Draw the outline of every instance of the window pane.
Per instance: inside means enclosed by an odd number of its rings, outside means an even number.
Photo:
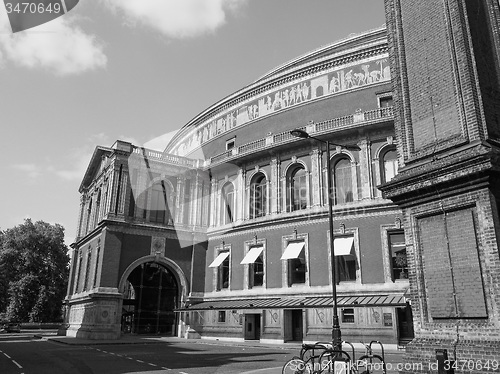
[[[262,253],[256,260],[254,263],[250,265],[250,287],[258,286],[262,286],[263,285],[264,273],[264,269],[263,258]]]
[[[218,272],[219,272],[218,277],[219,285],[218,289],[225,289],[229,288],[229,273],[230,275],[229,268],[230,264],[229,260],[229,256],[228,256],[219,267]]]
[[[379,98],[380,107],[382,108],[387,107],[393,106],[393,98],[391,97],[386,97],[382,98]]]
[[[337,256],[337,263],[338,275],[339,281],[356,281],[356,264],[355,257],[351,255],[347,255],[345,256]]]
[[[383,158],[383,169],[384,175],[383,179],[386,183],[396,176],[398,172],[398,167],[397,154],[395,150],[391,150],[391,151],[386,152]]]
[[[335,164],[334,173],[335,192],[336,204],[342,204],[353,201],[352,181],[351,162],[347,159],[342,159]]]
[[[165,197],[166,193],[162,184],[155,184],[152,189],[150,208],[150,222],[161,223],[165,223],[166,211],[166,204]]]
[[[355,322],[354,317],[354,309],[352,308],[345,308],[347,309],[342,309],[342,322],[345,323],[353,323]]]
[[[407,278],[408,270],[407,258],[405,240],[403,231],[399,231],[397,232],[393,232],[388,234],[390,254],[391,255],[392,275],[392,280],[399,279],[403,279]]]
[[[307,194],[308,194],[306,182],[307,175],[305,170],[302,168],[298,168],[292,175],[290,182],[290,202],[289,202],[291,210],[299,210],[307,208]]]
[[[234,187],[232,183],[229,183],[223,186],[222,193],[222,198],[221,207],[222,211],[221,214],[222,220],[221,224],[225,224],[233,222],[234,218]]]
[[[267,191],[266,186],[266,180],[264,176],[261,175],[254,179],[251,185],[250,196],[250,218],[255,218],[263,216],[266,214]]]
[[[305,255],[305,249],[302,250],[297,258],[288,260],[289,280],[289,285],[298,284],[304,284],[306,281],[306,275],[307,269]]]

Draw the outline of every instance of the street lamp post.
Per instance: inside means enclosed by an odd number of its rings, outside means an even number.
[[[326,144],[327,162],[327,173],[328,195],[329,219],[329,232],[331,263],[332,293],[333,299],[333,310],[332,333],[332,345],[334,350],[341,351],[342,349],[342,344],[341,331],[339,322],[337,298],[337,280],[336,263],[334,245],[333,213],[333,189],[331,165],[330,154],[330,145],[334,145],[353,150],[360,150],[360,148],[354,145],[341,145],[337,144],[311,136],[307,132],[300,129],[295,129],[290,132],[290,134],[296,137],[305,139],[309,138]]]

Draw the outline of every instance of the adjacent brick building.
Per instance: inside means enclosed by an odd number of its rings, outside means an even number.
[[[407,346],[406,361],[418,364],[407,372],[430,372],[429,366],[445,349],[448,358],[460,363],[454,372],[497,372],[500,355],[500,315],[499,196],[500,67],[499,2],[491,0],[480,1],[458,0],[419,2],[404,0],[386,0],[386,6],[395,109],[395,120],[400,168],[398,176],[382,187],[385,196],[390,198],[403,209],[410,276],[410,296],[414,315],[415,339]]]

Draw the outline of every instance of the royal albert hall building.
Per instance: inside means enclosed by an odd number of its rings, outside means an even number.
[[[398,173],[386,29],[380,28],[321,47],[282,65],[247,86],[213,104],[180,129],[162,153],[118,140],[112,147],[97,147],[82,181],[78,231],[73,250],[64,329],[67,335],[97,339],[118,338],[124,334],[163,334],[188,338],[272,342],[331,340],[332,317],[332,282],[336,282],[338,310],[343,339],[352,342],[375,340],[401,344],[413,337],[411,306],[406,297],[408,289],[406,250],[401,212],[391,201],[383,198],[378,186],[388,181]],[[335,254],[333,262],[330,249],[328,173],[332,175],[333,229]],[[315,138],[301,139],[289,134],[297,127]],[[336,279],[332,279],[332,263],[336,264]],[[327,155],[325,141],[332,143]]]

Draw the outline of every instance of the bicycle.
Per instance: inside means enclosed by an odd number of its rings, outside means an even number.
[[[351,343],[343,342],[351,345],[353,353],[353,357],[343,350],[334,350],[332,344],[328,342],[318,342],[313,344],[302,344],[300,355],[294,357],[285,363],[282,370],[282,374],[312,374],[331,373],[335,371],[337,373],[342,373],[342,367],[348,367],[349,364],[354,356],[354,348]],[[340,372],[338,369],[341,365]],[[345,369],[343,373],[347,373]]]
[[[366,369],[359,374],[386,374],[387,372],[385,361],[384,347],[380,341],[372,341],[368,344],[362,343],[366,347],[366,351],[365,355],[361,356],[355,365],[357,373],[359,373],[359,368],[363,367]],[[372,344],[379,344],[381,348],[381,355],[373,354]]]

